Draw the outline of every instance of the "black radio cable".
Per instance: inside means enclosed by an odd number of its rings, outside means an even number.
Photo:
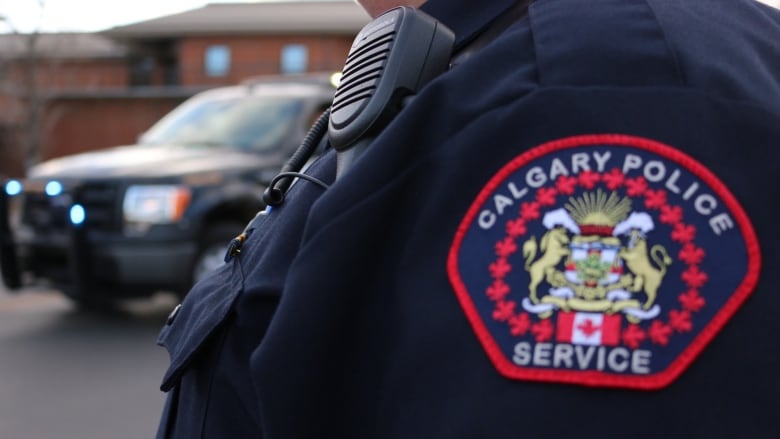
[[[283,203],[287,191],[295,178],[305,179],[327,190],[329,185],[315,177],[299,172],[313,154],[327,131],[330,113],[329,107],[319,117],[310,129],[301,144],[275,177],[271,180],[262,197],[263,201],[269,206],[278,206]],[[230,241],[224,259],[225,263],[229,261],[240,253],[244,242],[255,226],[258,220],[263,219],[269,210],[258,212],[254,219],[247,225],[243,232]]]
[[[270,206],[280,206],[284,201],[285,195],[295,178],[301,178],[316,184],[325,189],[329,187],[326,183],[314,177],[299,172],[302,168],[311,157],[327,131],[330,113],[330,107],[322,113],[309,131],[299,147],[281,169],[279,173],[272,179],[268,187],[264,192],[262,198],[265,203]]]

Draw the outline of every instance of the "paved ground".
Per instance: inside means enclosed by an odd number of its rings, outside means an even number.
[[[155,338],[169,311],[177,303],[174,297],[161,295],[151,300],[129,303],[118,311],[98,313],[82,313],[55,291],[27,290],[13,296],[0,287],[0,439],[124,439],[153,438],[164,396],[157,388],[169,360],[165,351],[155,345]]]

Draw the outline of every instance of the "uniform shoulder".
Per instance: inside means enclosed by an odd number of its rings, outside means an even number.
[[[780,38],[780,12],[753,0],[715,0],[708,2],[682,2],[675,0],[603,0],[588,2],[576,0],[539,0],[529,10],[539,69],[540,84],[546,85],[677,86],[696,88],[715,95],[738,100],[759,100],[768,92],[770,96],[780,96],[780,84],[775,73],[780,70],[780,47],[776,43]]]

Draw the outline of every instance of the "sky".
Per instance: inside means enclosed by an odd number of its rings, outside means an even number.
[[[102,30],[121,25],[133,23],[198,8],[208,3],[245,2],[253,0],[0,0],[0,33],[41,31],[46,32],[64,32],[68,31],[89,32]],[[780,7],[780,0],[759,0],[774,6]]]
[[[198,8],[210,3],[232,3],[249,2],[253,0],[0,0],[0,33],[21,32],[25,33],[37,31],[46,32],[90,32],[102,30],[121,25],[133,23]]]

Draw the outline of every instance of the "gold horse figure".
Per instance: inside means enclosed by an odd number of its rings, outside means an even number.
[[[525,269],[530,273],[529,296],[533,303],[540,303],[537,294],[537,288],[541,281],[546,278],[550,279],[554,278],[555,268],[565,256],[569,256],[570,252],[568,245],[570,241],[566,227],[555,227],[543,235],[540,241],[539,247],[543,253],[539,259],[534,262],[538,251],[536,240],[533,236],[523,244],[523,254],[526,260]]]
[[[624,261],[626,265],[634,275],[634,280],[633,284],[629,289],[633,292],[644,290],[647,297],[647,301],[643,307],[648,310],[655,302],[658,290],[665,275],[668,267],[673,262],[664,247],[660,245],[654,245],[648,253],[648,244],[637,229],[631,232],[629,245],[620,250],[619,255]],[[650,262],[651,258],[659,268],[657,268]]]

